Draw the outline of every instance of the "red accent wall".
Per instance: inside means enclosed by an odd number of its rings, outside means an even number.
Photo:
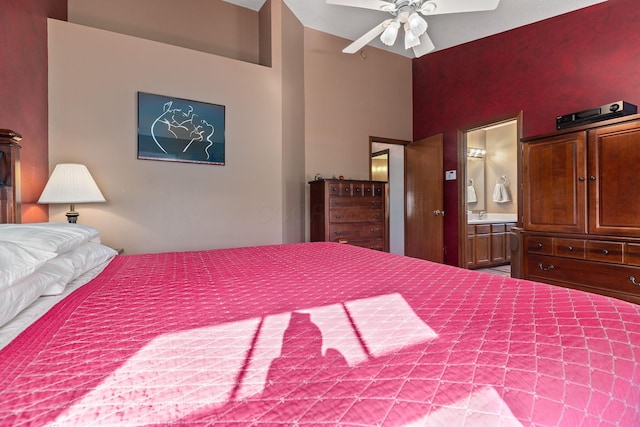
[[[424,56],[413,61],[414,140],[440,133],[444,134],[444,170],[457,169],[457,130],[523,111],[523,133],[524,137],[555,131],[555,116],[588,109],[620,99],[640,106],[640,8],[637,0],[610,0],[603,3],[486,38]],[[458,239],[457,222],[458,204],[457,181],[445,181],[444,192],[446,264],[458,265],[457,243]]]
[[[8,128],[23,134],[21,157],[22,189],[22,222],[48,221],[48,212],[45,206],[35,204],[48,178],[48,94],[47,17],[63,20],[67,20],[67,0],[3,0],[0,9],[0,128]]]

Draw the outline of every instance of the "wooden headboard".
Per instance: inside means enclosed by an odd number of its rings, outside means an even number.
[[[17,223],[21,222],[20,202],[20,146],[18,143],[22,138],[20,134],[8,129],[0,129],[0,223]]]

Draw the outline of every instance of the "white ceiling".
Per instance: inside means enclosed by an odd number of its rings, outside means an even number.
[[[436,47],[435,51],[444,49],[572,11],[606,1],[607,0],[501,0],[499,6],[493,11],[428,16],[428,33]],[[283,0],[289,8],[305,27],[331,34],[350,40],[355,40],[391,15],[384,12],[344,6],[327,5],[324,0]],[[411,49],[405,50],[401,38],[391,47],[384,46],[377,37],[370,45],[408,57],[414,57]],[[265,0],[224,0],[256,11],[261,8]],[[345,47],[351,42],[346,41]]]

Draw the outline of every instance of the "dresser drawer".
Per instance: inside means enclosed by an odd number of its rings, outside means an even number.
[[[586,257],[586,241],[581,239],[555,238],[554,241],[554,249],[553,251],[554,255],[559,256],[572,258],[583,259]]]
[[[329,204],[330,208],[347,208],[351,207],[358,208],[374,208],[383,209],[383,199],[374,197],[330,197]]]
[[[384,237],[384,228],[381,223],[363,224],[334,223],[330,225],[330,241],[336,241],[340,239],[376,239]]]
[[[352,196],[352,184],[348,182],[337,182],[328,184],[328,191],[330,196]]]
[[[640,266],[640,243],[627,243],[627,264],[638,266]]]
[[[553,255],[553,237],[534,236],[528,235],[525,238],[525,245],[527,252],[531,253],[540,254]]]
[[[384,245],[384,239],[360,240],[356,240],[352,241],[347,239],[346,243],[355,246],[376,250],[383,251],[385,250]]]
[[[594,241],[587,241],[587,254],[586,258],[590,260],[608,262],[617,263],[621,264],[623,261],[623,251],[624,243],[620,242]]]
[[[381,197],[384,195],[385,191],[385,185],[384,183],[376,182],[378,183],[369,184],[365,184],[364,187],[364,196],[370,196]]]
[[[359,222],[382,222],[384,219],[384,211],[381,209],[359,209],[339,208],[329,209],[329,222],[332,223]]]
[[[633,283],[640,283],[640,267],[629,266],[566,258],[538,255],[528,255],[526,267],[527,279],[553,284],[566,285],[571,287],[612,296],[638,303],[640,299],[640,286]]]

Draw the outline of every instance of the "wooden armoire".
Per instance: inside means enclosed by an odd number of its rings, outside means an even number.
[[[567,129],[550,134],[523,139],[523,193],[522,270],[524,278],[611,296],[640,304],[640,114],[623,117]]]

